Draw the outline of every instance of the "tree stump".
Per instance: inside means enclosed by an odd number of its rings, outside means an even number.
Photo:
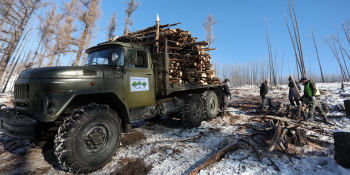
[[[294,130],[291,130],[291,129],[287,132],[288,142],[294,145],[295,146],[302,146],[307,145],[309,144],[307,138],[305,129],[298,128]]]
[[[334,145],[335,153],[334,158],[338,164],[345,168],[350,168],[350,132],[346,131],[342,132],[336,132],[336,131],[332,134],[334,134]]]

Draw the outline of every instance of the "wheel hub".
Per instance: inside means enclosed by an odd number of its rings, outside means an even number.
[[[215,110],[215,104],[216,106],[215,102],[215,101],[216,100],[212,99],[210,101],[210,110],[213,111]]]
[[[105,145],[106,141],[106,130],[104,128],[100,127],[97,127],[95,128],[89,132],[88,133],[85,138],[85,147],[87,151],[93,151],[97,150],[101,148]]]
[[[195,119],[199,118],[200,113],[199,109],[200,111],[200,107],[196,104],[195,104],[192,109],[193,109],[193,118],[195,118]]]

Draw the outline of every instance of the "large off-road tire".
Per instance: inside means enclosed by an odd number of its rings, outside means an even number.
[[[93,103],[73,111],[71,115],[65,119],[59,128],[54,141],[55,143],[55,154],[57,157],[62,169],[69,172],[78,174],[83,173],[89,173],[101,168],[110,161],[110,160],[115,154],[121,142],[121,122],[116,112],[110,109],[108,105],[102,105]]]
[[[218,114],[219,102],[216,93],[214,91],[210,91],[210,90],[203,93],[202,98],[204,106],[204,115],[206,120],[211,120],[215,118]]]
[[[184,126],[188,128],[200,126],[203,119],[204,118],[203,113],[203,104],[201,98],[197,95],[190,95],[188,100],[187,100],[185,109],[182,112],[181,119]]]

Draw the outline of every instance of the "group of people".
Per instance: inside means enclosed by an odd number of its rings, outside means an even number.
[[[315,82],[311,81],[304,77],[298,82],[294,81],[292,77],[289,77],[289,81],[288,85],[290,89],[289,90],[289,100],[293,108],[299,109],[303,105],[307,105],[309,110],[307,116],[306,121],[312,121],[313,116],[315,108],[319,114],[323,117],[323,122],[329,123],[326,114],[323,110],[321,106],[321,94],[316,85]],[[262,99],[262,109],[273,108],[271,97],[267,96],[268,92],[268,86],[270,82],[268,78],[261,84],[260,91],[260,95]],[[233,97],[227,85],[223,90],[222,97],[222,104],[220,108],[224,111],[224,115],[227,115],[227,111],[228,97]],[[304,93],[302,97],[300,94],[303,91],[301,90],[300,81],[304,86]],[[224,83],[229,84],[229,80],[225,78]],[[268,101],[268,108],[266,105],[266,101]]]
[[[329,123],[326,114],[323,110],[321,106],[321,94],[316,85],[314,82],[304,77],[299,81],[299,84],[297,81],[293,81],[292,77],[289,77],[289,100],[291,104],[291,106],[295,108],[299,108],[302,105],[308,105],[308,109],[309,109],[306,121],[312,121],[313,116],[315,109],[316,109],[319,114],[323,117],[323,122],[328,123]],[[264,83],[261,84],[260,91],[260,95],[262,98],[262,109],[271,108],[273,108],[271,100],[271,98],[267,96],[268,90],[269,79],[266,79]],[[300,81],[304,86],[304,92],[303,96],[300,95],[301,89],[300,84],[299,86]],[[265,106],[266,100],[268,100],[269,107]]]

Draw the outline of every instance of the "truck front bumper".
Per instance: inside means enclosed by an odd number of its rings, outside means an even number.
[[[15,110],[0,110],[0,128],[2,132],[11,137],[21,139],[34,139],[34,125],[39,123],[35,120],[24,114],[17,113]]]

